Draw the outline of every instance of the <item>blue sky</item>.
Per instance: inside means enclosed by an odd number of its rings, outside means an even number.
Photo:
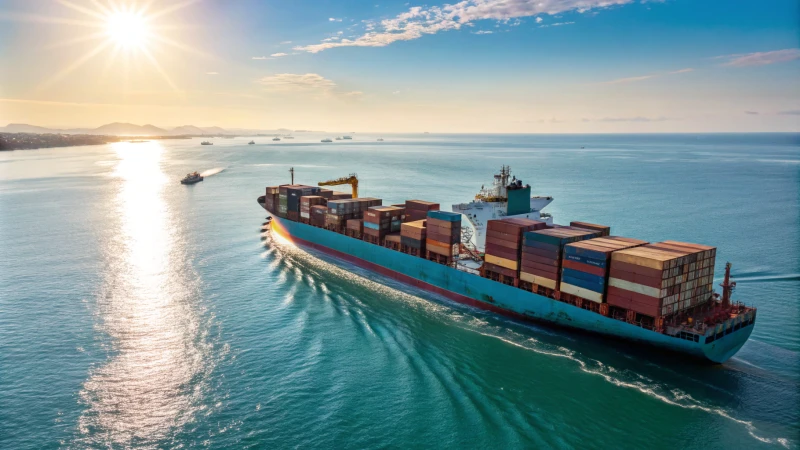
[[[113,120],[174,126],[190,122],[200,125],[396,131],[567,132],[798,131],[800,119],[800,14],[797,1],[773,0],[766,2],[739,1],[517,0],[468,0],[451,4],[373,1],[238,1],[154,2],[145,15],[174,8],[148,22],[152,26],[148,52],[159,64],[128,48],[126,67],[107,48],[73,68],[98,43],[89,41],[55,47],[53,43],[77,40],[89,27],[68,21],[104,21],[79,9],[96,8],[90,1],[32,2],[0,0],[0,59],[8,69],[0,73],[0,122],[32,122],[53,126],[90,126]]]

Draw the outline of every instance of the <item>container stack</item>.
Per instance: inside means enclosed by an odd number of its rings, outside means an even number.
[[[522,251],[520,279],[523,283],[519,286],[536,293],[541,288],[553,290],[559,290],[559,284],[561,276],[563,249],[567,244],[599,237],[601,232],[571,227],[562,226],[557,228],[542,229],[525,233]]]
[[[279,201],[279,186],[266,187],[266,191],[264,207],[272,213],[276,213],[278,211]]]
[[[449,265],[453,263],[458,254],[461,237],[461,224],[462,214],[436,210],[429,210],[427,213],[426,226],[426,253],[427,259]]]
[[[295,221],[300,221],[300,198],[304,196],[310,196],[315,195],[319,192],[320,188],[318,187],[302,185],[285,185],[286,197],[286,218]],[[283,209],[283,195],[281,192],[285,186],[281,186],[279,189],[279,209]]]
[[[311,207],[318,205],[326,205],[327,201],[324,197],[320,196],[304,196],[300,198],[300,221],[304,223],[310,223],[311,213]]]
[[[363,235],[363,219],[349,219],[346,223],[346,230],[345,235],[358,239],[362,239]]]
[[[279,188],[279,193],[278,200],[279,198],[278,208],[276,212],[275,210],[277,216],[280,217],[285,218],[288,210],[288,187],[291,185],[280,185]]]
[[[606,237],[610,236],[611,227],[609,226],[594,224],[586,222],[572,221],[570,223],[570,227],[584,229],[601,232],[601,237]]]
[[[405,202],[406,216],[405,222],[412,222],[426,219],[428,211],[438,211],[440,208],[440,204],[421,200],[408,200]]]
[[[611,256],[613,252],[648,244],[647,242],[635,239],[614,237],[599,237],[565,245],[563,254],[560,290],[563,294],[568,294],[571,298],[562,295],[562,300],[568,300],[572,303],[581,306],[578,302],[584,299],[600,304],[605,303]]]
[[[536,230],[545,229],[547,225],[542,221],[519,218],[508,218],[510,219],[490,220],[487,223],[485,256],[481,272],[481,276],[512,285],[517,285],[519,277],[522,242],[524,233]]]
[[[385,236],[384,245],[386,247],[393,250],[400,251],[401,241],[401,233],[390,233]]]
[[[315,205],[310,207],[310,219],[309,223],[313,226],[324,228],[326,227],[326,217],[328,209],[327,205]]]
[[[327,203],[328,208],[325,220],[325,228],[332,231],[343,233],[347,220],[357,218],[354,210],[357,203],[350,199],[341,199],[339,200],[329,200]]]
[[[672,241],[657,243],[612,253],[607,300],[610,305],[626,309],[642,315],[657,318],[671,315],[708,302],[713,294],[713,279],[716,251],[715,247]]]
[[[425,255],[427,231],[426,226],[426,220],[418,220],[416,221],[403,223],[401,226],[401,245],[400,250],[405,253],[421,257]]]
[[[323,197],[327,200],[333,199],[332,198],[333,194],[333,190],[321,188],[319,192],[318,191],[318,195]]]
[[[368,242],[378,245],[383,245],[386,234],[400,231],[400,226],[403,215],[403,209],[391,206],[374,206],[368,208],[363,217],[364,219],[363,239]]]

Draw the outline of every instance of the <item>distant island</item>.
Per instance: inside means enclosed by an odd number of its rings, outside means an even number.
[[[20,123],[13,123],[0,128],[0,133],[68,134],[81,135],[128,136],[146,136],[153,137],[160,136],[217,137],[254,136],[260,134],[271,134],[291,132],[292,130],[284,128],[276,129],[249,129],[241,128],[227,129],[216,126],[202,127],[191,125],[184,125],[169,129],[149,124],[141,125],[119,122],[114,122],[94,128],[76,128],[66,129],[52,128]]]
[[[77,146],[98,145],[131,140],[130,136],[125,137],[105,135],[38,133],[0,133],[0,151],[24,150],[35,149]],[[175,136],[146,136],[150,139],[180,139],[189,137]]]

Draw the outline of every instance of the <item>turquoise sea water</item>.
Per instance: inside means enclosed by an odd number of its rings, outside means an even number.
[[[481,448],[800,448],[800,135],[769,135],[616,135],[588,136],[440,135],[356,136],[353,142],[318,143],[323,136],[301,134],[293,141],[218,139],[213,147],[187,140],[0,153],[0,448],[369,448],[382,447]],[[387,204],[418,197],[447,205],[468,200],[505,163],[538,194],[556,197],[547,209],[559,224],[578,219],[611,225],[614,234],[652,240],[686,240],[718,246],[718,277],[725,261],[731,261],[738,286],[734,297],[760,307],[751,341],[725,366],[704,366],[592,336],[517,322],[458,305],[265,236],[259,231],[265,214],[255,201],[265,186],[287,182],[291,165],[299,182],[309,184],[357,171],[363,196],[382,197]],[[195,186],[180,186],[179,177],[193,169],[213,174]]]

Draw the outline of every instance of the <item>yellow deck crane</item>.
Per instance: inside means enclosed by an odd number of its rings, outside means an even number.
[[[351,173],[350,175],[343,177],[318,183],[318,186],[335,186],[349,184],[352,189],[352,198],[358,198],[358,181],[357,174]]]

